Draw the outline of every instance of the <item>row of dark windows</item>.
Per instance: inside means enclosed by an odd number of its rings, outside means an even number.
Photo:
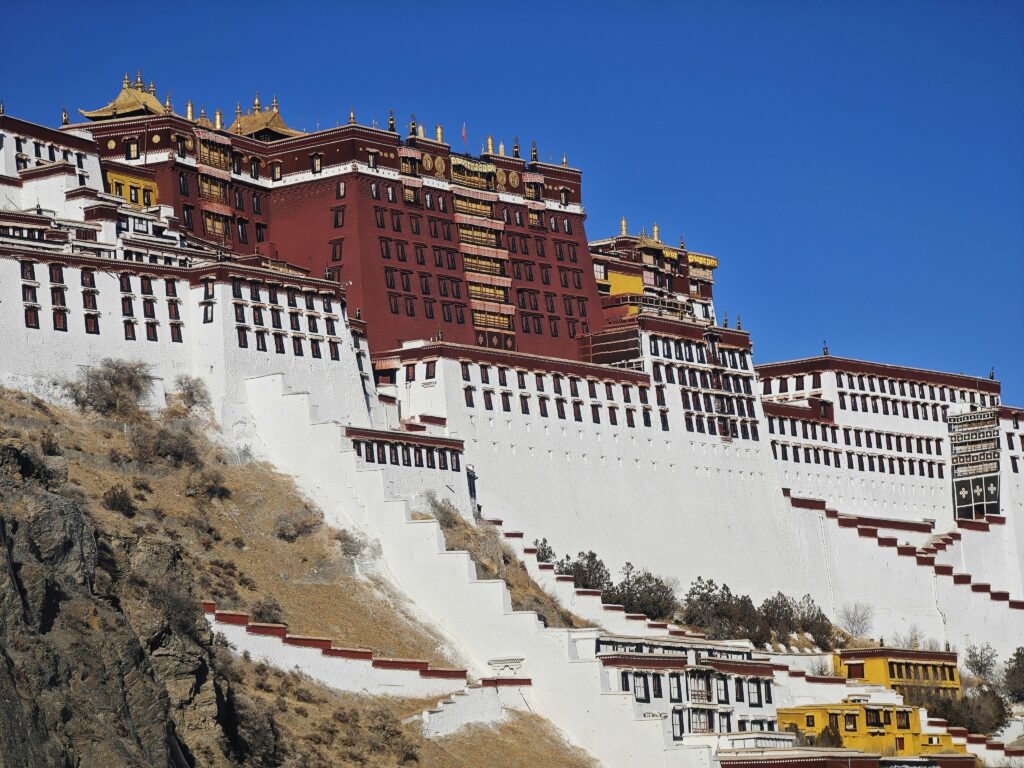
[[[703,389],[722,390],[729,392],[752,394],[751,377],[730,374],[716,370],[709,371],[689,368],[682,366],[663,365],[659,363],[653,363],[653,379],[657,382],[677,383],[681,386],[688,386],[695,389],[699,388]]]
[[[457,472],[461,472],[461,460],[459,451],[439,448],[401,445],[392,442],[376,441],[363,441],[355,440],[354,444],[357,454],[365,459],[367,463],[390,464],[395,466],[435,468]]]
[[[584,419],[584,404],[579,400],[569,401],[557,396],[554,400],[556,417],[562,421],[568,418],[566,405],[570,404],[573,420],[582,423]],[[511,392],[497,392],[485,388],[482,392],[484,410],[495,411],[495,394],[498,395],[501,411],[508,413],[512,412],[513,396]],[[551,397],[537,396],[538,415],[545,418],[549,417]],[[591,423],[602,424],[602,404],[592,403],[589,408]],[[619,423],[618,414],[619,409],[615,406],[604,406],[609,424],[616,427]],[[475,387],[464,387],[464,399],[467,407],[476,408]],[[520,413],[530,415],[531,395],[523,394],[518,397]],[[624,408],[626,427],[636,428],[636,408]],[[652,427],[652,412],[650,408],[645,408],[640,412],[644,427]],[[659,414],[662,431],[669,431],[668,411],[662,408]]]
[[[847,393],[839,392],[839,410],[849,410],[857,412],[868,412],[885,415],[900,416],[917,420],[929,420],[929,404],[915,401],[904,401],[876,396],[850,394],[848,403]],[[945,405],[931,404],[931,421],[946,421],[949,406]]]
[[[412,317],[417,316],[417,306],[419,299],[414,296],[405,296],[389,292],[388,297],[389,312],[394,315],[401,315],[404,307],[405,316]],[[440,302],[441,316],[444,322],[462,324],[466,323],[465,317],[466,305],[461,303]],[[438,302],[434,299],[422,298],[424,318],[435,319]]]
[[[408,241],[395,241],[388,238],[379,238],[380,254],[383,259],[389,260],[394,256],[398,262],[404,263],[408,262]],[[439,268],[458,269],[457,252],[453,250],[433,246],[432,251],[434,265]],[[413,243],[415,262],[421,266],[426,264],[426,245],[418,243]],[[341,250],[340,246],[332,252],[332,259],[336,261],[341,259]]]
[[[916,440],[916,453],[942,455],[942,439],[906,435],[870,430],[855,429],[843,427],[844,445],[880,449],[884,446],[886,450],[911,453],[915,451]],[[794,437],[798,436],[797,423],[801,426],[800,433],[804,439],[819,439],[817,423],[793,418],[768,416],[769,433],[787,434],[786,424],[789,424],[789,434]],[[838,426],[820,425],[821,440],[839,444]]]
[[[715,357],[715,350],[709,355],[705,344],[688,340],[672,339],[651,335],[649,339],[650,352],[653,357],[660,357],[682,361],[706,364],[710,357]],[[746,351],[730,349],[718,349],[716,362],[726,367],[741,370],[749,370],[749,355]]]
[[[178,173],[179,191],[180,195],[184,197],[191,197],[191,188],[189,177],[185,172]],[[252,212],[258,215],[263,215],[263,195],[251,191],[250,196],[251,208]],[[233,189],[233,199],[234,207],[242,212],[246,210],[244,189],[237,187]],[[226,193],[224,203],[226,201]],[[226,190],[226,184],[224,188]]]
[[[906,396],[909,390],[909,397],[945,402],[955,402],[958,390],[941,385],[937,387],[934,385],[877,376],[877,385],[879,393],[885,393],[887,389],[890,395]],[[839,388],[855,389],[876,392],[876,377],[872,375],[862,375],[846,374],[845,385],[843,372],[836,372],[837,384]],[[981,405],[986,405],[989,399],[986,394],[965,390],[959,390],[960,401],[976,402],[976,395]],[[991,395],[991,405],[998,405],[998,396]]]
[[[562,395],[565,389],[564,384],[568,380],[568,390],[571,397],[580,397],[580,387],[584,380],[578,377],[559,374],[550,374],[534,373],[534,384],[536,391],[540,393],[547,391],[547,381],[549,377],[552,391],[557,395]],[[509,387],[509,373],[516,374],[516,382],[519,389],[527,389],[528,374],[524,371],[511,369],[504,366],[495,366],[497,385],[503,387]],[[619,385],[623,403],[631,403],[633,386],[628,384],[617,385],[611,382],[603,382],[605,398],[610,401],[615,401],[615,387]],[[491,366],[482,364],[477,367],[479,383],[487,385],[492,383]],[[469,361],[461,361],[461,372],[463,381],[473,383],[473,366]],[[587,390],[591,399],[599,399],[600,381],[586,378]],[[649,405],[649,387],[637,386],[639,402],[644,405]]]
[[[68,332],[68,309],[55,308],[52,313],[53,330]],[[85,334],[100,335],[99,314],[93,313],[88,313],[83,316]],[[38,307],[25,307],[25,324],[28,329],[40,329],[40,311]],[[123,322],[125,340],[136,340],[136,322],[130,318]],[[182,327],[180,323],[175,322],[170,325],[170,336],[172,342],[179,343],[183,342]],[[147,341],[158,341],[158,323],[147,321],[145,325]]]
[[[246,349],[250,347],[249,340],[251,329],[244,327],[236,327],[236,335],[239,348]],[[267,331],[257,329],[253,334],[257,351],[268,352],[267,335]],[[274,350],[278,354],[286,354],[286,335],[282,333],[272,333]],[[305,339],[299,336],[292,336],[292,352],[295,357],[305,357]],[[311,358],[322,359],[323,355],[323,342],[318,339],[308,339]],[[334,361],[340,361],[340,348],[338,342],[332,340],[327,342],[328,351],[330,359]]]
[[[900,457],[896,458],[846,451],[846,468],[892,475],[905,475],[944,479],[943,462]],[[842,451],[793,445],[771,441],[773,459],[808,464],[821,464],[842,468]]]
[[[249,300],[255,302],[263,302],[262,290],[265,285],[267,292],[267,302],[274,305],[279,305],[281,289],[273,284],[264,284],[259,280],[248,281],[248,288]],[[285,288],[284,292],[286,305],[291,308],[298,308],[300,295],[307,311],[318,311],[315,302],[317,294],[311,291],[300,291],[294,288]],[[244,300],[244,290],[247,282],[240,278],[232,278],[231,285],[232,299]],[[333,313],[333,298],[325,295],[322,299],[322,308],[325,313]],[[204,299],[214,299],[214,281],[206,281]]]

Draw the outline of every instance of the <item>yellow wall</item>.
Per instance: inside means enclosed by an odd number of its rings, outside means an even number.
[[[886,755],[908,756],[941,753],[966,753],[965,748],[954,744],[949,734],[921,734],[920,710],[915,708],[899,707],[892,705],[867,706],[859,703],[842,703],[778,709],[779,731],[789,730],[793,726],[810,741],[816,738],[829,725],[829,714],[838,715],[838,731],[843,740],[843,747]],[[867,708],[880,711],[881,725],[867,725]],[[899,712],[907,712],[907,728],[899,727]],[[847,714],[855,717],[855,729],[847,730]],[[813,717],[813,723],[808,722],[808,717]]]
[[[154,206],[158,204],[158,195],[156,182],[109,170],[106,171],[107,189],[110,194],[118,194],[118,184],[120,184],[120,196],[131,205],[138,207],[146,207],[144,190],[148,190],[151,197],[149,206]],[[137,201],[131,201],[131,188],[138,189]]]
[[[962,694],[959,675],[955,664],[947,661],[934,660],[922,653],[919,659],[907,658],[889,658],[885,657],[843,660],[838,654],[834,658],[835,667],[839,674],[845,677],[850,677],[849,664],[863,664],[864,673],[862,679],[869,683],[881,685],[901,691],[911,687],[933,689],[939,690],[958,697]],[[942,679],[942,668],[945,668],[947,679]]]
[[[610,286],[610,295],[627,294],[643,294],[644,292],[642,276],[630,273],[617,272],[611,267],[608,268],[608,278]]]

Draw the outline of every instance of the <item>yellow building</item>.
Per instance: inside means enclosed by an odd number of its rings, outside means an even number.
[[[957,667],[957,655],[953,652],[931,651],[882,647],[874,648],[842,650],[835,654],[834,661],[837,674],[850,679],[862,680],[869,684],[881,685],[895,690],[914,702],[935,694],[959,698],[962,694],[960,678]]]
[[[123,199],[130,206],[140,208],[148,208],[158,204],[158,189],[153,170],[108,161],[103,164],[105,191]]]
[[[911,756],[944,753],[966,753],[965,747],[953,744],[952,736],[946,733],[922,733],[919,709],[901,705],[868,703],[856,701],[848,701],[835,704],[821,704],[777,709],[780,730],[796,730],[805,737],[810,744],[816,743],[825,729],[830,728],[842,738],[842,747],[889,756]]]

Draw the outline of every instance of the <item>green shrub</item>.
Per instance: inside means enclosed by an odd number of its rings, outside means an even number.
[[[548,543],[546,538],[534,541],[534,545],[537,551],[536,556],[537,561],[543,563],[554,562],[557,558],[553,549]]]
[[[585,552],[579,552],[575,560],[571,560],[567,555],[555,563],[555,573],[562,575],[573,575],[577,588],[585,589],[606,590],[612,586],[612,581],[608,569],[600,558],[592,551]]]
[[[672,581],[653,575],[649,571],[636,569],[628,561],[622,570],[622,579],[602,595],[604,602],[623,605],[627,613],[635,613],[644,614],[652,620],[661,620],[670,619],[678,608],[675,585]]]

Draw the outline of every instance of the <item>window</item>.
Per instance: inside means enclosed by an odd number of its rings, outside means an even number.
[[[128,160],[139,159],[139,145],[137,139],[128,139],[125,144],[125,159]]]
[[[857,715],[853,713],[848,713],[844,715],[844,727],[846,731],[857,731]]]

